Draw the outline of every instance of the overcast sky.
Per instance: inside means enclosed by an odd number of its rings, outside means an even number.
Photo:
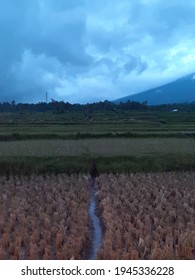
[[[74,103],[92,102],[106,99],[111,100],[152,88],[190,73],[195,72],[195,0],[73,0],[0,0],[0,101],[33,102],[45,101],[45,92],[48,92],[49,99],[62,100]]]

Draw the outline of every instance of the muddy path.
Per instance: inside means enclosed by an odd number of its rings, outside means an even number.
[[[95,178],[91,177],[89,180],[89,184],[90,200],[88,212],[89,212],[89,216],[91,224],[91,246],[89,258],[91,260],[95,260],[96,258],[97,253],[102,243],[103,235],[100,218],[98,217],[96,209],[97,209],[97,203],[94,195],[95,191],[94,189],[95,183]]]

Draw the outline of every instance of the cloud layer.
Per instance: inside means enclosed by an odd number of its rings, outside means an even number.
[[[15,100],[19,102],[39,102],[45,100],[45,92],[47,91],[50,98],[67,101],[73,103],[78,102],[82,103],[108,99],[110,100],[151,88],[167,82],[183,75],[195,72],[195,31],[194,27],[195,17],[195,2],[191,0],[182,1],[174,0],[169,1],[159,0],[107,0],[92,1],[88,0],[35,0],[31,1],[23,0],[14,1],[10,0],[0,0],[0,36],[1,40],[0,49],[0,102]]]

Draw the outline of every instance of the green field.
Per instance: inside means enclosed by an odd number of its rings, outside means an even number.
[[[29,140],[0,142],[0,157],[13,156],[30,156],[38,157],[77,156],[89,156],[87,157],[96,156],[112,156],[134,156],[166,154],[195,155],[195,139],[191,138],[180,139],[178,138],[137,138],[135,139],[113,138],[103,139],[94,139],[72,140]]]
[[[45,113],[31,113],[27,112],[17,113],[0,113],[0,154],[1,174],[14,173],[16,170],[21,173],[36,172],[70,172],[89,171],[91,163],[94,159],[98,164],[98,168],[102,171],[123,172],[131,172],[173,170],[190,170],[195,169],[195,112],[164,112],[142,111],[133,111],[126,110],[117,112],[109,111],[101,111],[93,112],[93,117],[89,121],[82,112],[69,112],[61,114]]]
[[[0,136],[10,136],[14,134],[15,137],[28,138],[42,138],[46,137],[61,138],[72,138],[76,137],[79,138],[93,136],[103,137],[108,136],[117,136],[123,134],[122,136],[131,137],[139,136],[148,137],[157,135],[179,137],[191,135],[195,135],[195,112],[179,112],[175,113],[171,112],[142,112],[132,111],[110,112],[105,111],[94,113],[92,120],[86,120],[85,116],[80,112],[67,112],[66,114],[58,115],[50,113],[36,113],[32,114],[28,113],[19,114],[3,113],[0,114]]]

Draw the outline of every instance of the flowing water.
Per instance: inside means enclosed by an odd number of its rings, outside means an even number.
[[[90,221],[91,219],[93,229],[92,230],[92,236],[91,253],[89,259],[94,260],[96,259],[96,255],[101,245],[103,236],[102,230],[99,217],[96,214],[96,203],[94,195],[94,183],[95,179],[91,177],[89,185],[90,189],[90,198],[89,213]]]

